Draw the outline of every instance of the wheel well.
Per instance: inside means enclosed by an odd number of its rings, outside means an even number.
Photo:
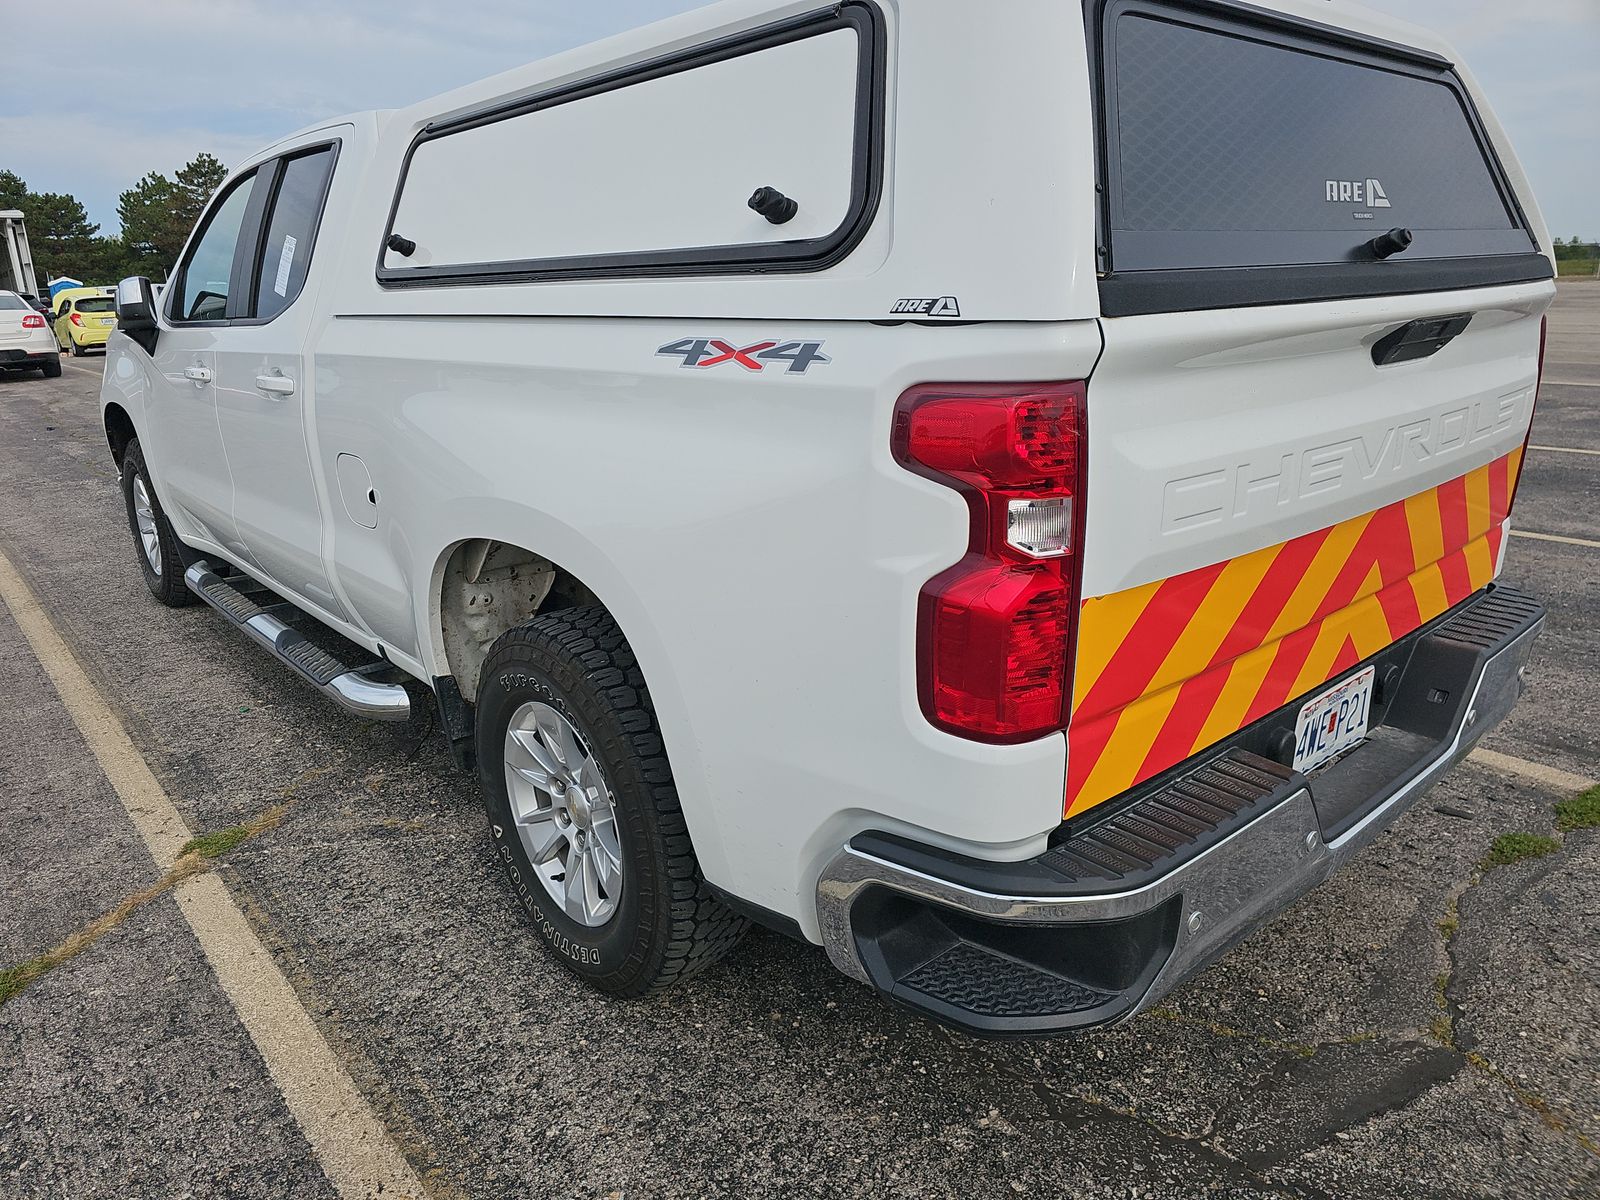
[[[439,600],[440,631],[446,662],[465,701],[476,703],[480,670],[492,644],[503,634],[539,614],[577,606],[602,605],[597,596],[582,580],[541,555],[513,544],[486,539],[472,539],[455,546],[442,571]]]
[[[104,415],[104,425],[107,438],[115,464],[121,469],[127,445],[136,437],[135,427],[127,413],[120,405],[114,403],[107,406]]]

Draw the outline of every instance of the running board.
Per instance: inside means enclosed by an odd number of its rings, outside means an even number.
[[[187,587],[294,672],[348,712],[374,721],[403,722],[410,717],[410,700],[404,687],[398,683],[377,681],[372,675],[378,670],[392,670],[391,665],[381,660],[359,667],[350,667],[319,647],[219,576],[208,561],[201,559],[187,569],[184,578]]]

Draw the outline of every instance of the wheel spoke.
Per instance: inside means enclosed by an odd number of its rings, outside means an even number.
[[[531,832],[543,833],[543,840],[537,842],[530,852],[530,859],[535,866],[544,866],[556,859],[567,840],[566,834],[557,823],[553,821],[537,823]]]
[[[620,891],[621,875],[621,860],[597,837],[592,840],[589,857],[592,861],[598,883],[605,897],[614,900],[618,897]]]
[[[582,756],[574,733],[569,723],[553,708],[545,707],[538,714],[536,720],[540,739],[563,768],[569,768],[578,763]]]
[[[591,924],[595,906],[591,900],[592,870],[588,864],[588,856],[574,849],[568,860],[568,869],[566,875],[566,893],[563,907],[573,918],[586,925]]]
[[[562,773],[560,765],[540,742],[535,732],[523,729],[512,729],[509,734],[510,743],[527,756],[529,763],[519,763],[508,760],[507,765],[520,776],[541,790],[549,791],[553,783]]]

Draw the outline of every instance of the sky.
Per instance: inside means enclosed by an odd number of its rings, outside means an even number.
[[[70,192],[83,201],[104,232],[116,232],[116,196],[150,169],[169,173],[203,149],[232,164],[285,133],[346,111],[402,106],[474,80],[631,27],[698,7],[701,0],[333,0],[125,0],[88,8],[21,0],[0,0],[8,44],[34,49],[11,57],[0,79],[0,167],[17,171],[34,190]],[[1600,0],[1366,0],[1369,6],[1440,31],[1460,49],[1513,140],[1554,236],[1600,238]],[[80,87],[62,86],[67,76],[83,81]]]

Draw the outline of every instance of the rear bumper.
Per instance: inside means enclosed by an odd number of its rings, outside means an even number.
[[[1043,1035],[1119,1022],[1141,1012],[1328,876],[1384,830],[1514,707],[1533,642],[1544,624],[1543,606],[1507,587],[1490,587],[1363,664],[1376,666],[1379,683],[1368,740],[1309,778],[1289,770],[1283,729],[1292,729],[1298,701],[1137,789],[1064,826],[1046,853],[1026,862],[1000,863],[964,858],[888,835],[858,834],[828,863],[818,881],[817,900],[825,950],[838,968],[901,1004],[955,1027],[990,1036]]]
[[[0,347],[0,368],[23,368],[40,366],[52,361],[59,361],[60,354],[53,341],[47,350],[37,347]]]

